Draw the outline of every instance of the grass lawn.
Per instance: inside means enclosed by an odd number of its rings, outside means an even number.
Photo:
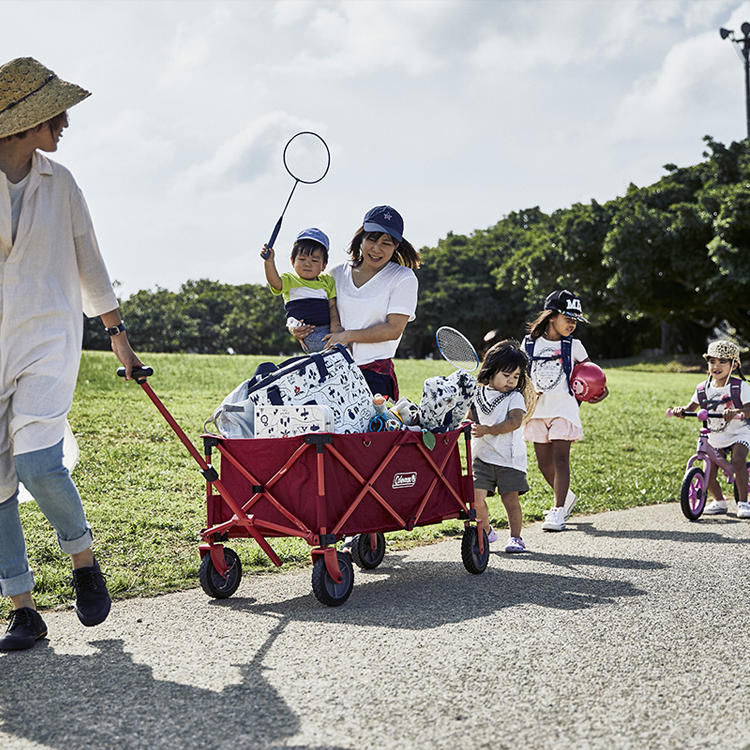
[[[110,353],[84,352],[75,400],[69,419],[80,445],[81,457],[74,473],[95,538],[95,549],[115,598],[157,594],[198,585],[198,532],[205,524],[205,485],[197,466],[138,385],[124,382],[115,376],[116,361]],[[695,448],[696,422],[665,419],[666,407],[687,402],[701,374],[674,372],[671,364],[649,365],[632,361],[606,363],[611,396],[599,405],[581,405],[585,437],[573,447],[571,457],[572,487],[580,497],[575,513],[589,513],[676,500],[686,460]],[[156,370],[151,385],[198,448],[204,422],[226,395],[268,357],[155,354],[146,359]],[[36,576],[35,598],[40,608],[71,604],[69,560],[59,551],[54,533],[34,502],[21,505],[31,564]],[[446,362],[405,360],[396,362],[402,394],[418,403],[424,378],[453,371]],[[542,519],[542,511],[551,505],[551,493],[538,471],[530,448],[529,469],[530,492],[522,498],[525,522]],[[448,534],[461,533],[462,523],[456,521],[387,535],[390,547],[423,543]],[[233,539],[232,546],[241,557],[245,576],[275,568],[254,542]],[[296,539],[277,539],[270,542],[287,567],[310,564],[310,546]],[[490,498],[492,525],[508,527],[500,498]],[[9,599],[0,602],[0,614],[10,610]],[[682,516],[675,506],[675,520]]]

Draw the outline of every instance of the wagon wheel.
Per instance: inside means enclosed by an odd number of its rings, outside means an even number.
[[[461,550],[463,563],[468,572],[475,574],[479,574],[483,573],[487,566],[489,559],[489,544],[486,532],[482,531],[484,539],[483,554],[479,554],[478,531],[476,526],[471,525],[464,531]]]
[[[314,563],[312,575],[312,588],[317,599],[328,606],[338,606],[343,604],[349,597],[353,588],[354,574],[352,562],[349,556],[341,552],[337,552],[337,559],[343,578],[342,582],[338,584],[334,582],[327,570],[323,554],[317,556]]]
[[[686,474],[682,482],[680,498],[682,511],[686,518],[690,520],[697,520],[703,512],[705,506],[707,491],[706,481],[704,471],[699,467],[692,467]]]
[[[199,576],[200,583],[205,593],[212,597],[221,599],[230,597],[238,588],[242,574],[241,562],[237,554],[232,549],[224,547],[223,551],[226,563],[228,567],[226,578],[222,577],[215,568],[210,554],[206,554],[201,561]]]
[[[383,532],[377,532],[375,535],[375,549],[373,549],[371,539],[373,535],[369,533],[358,534],[353,537],[351,547],[351,556],[354,563],[359,567],[363,569],[374,569],[380,565],[384,558],[385,552],[385,540]]]

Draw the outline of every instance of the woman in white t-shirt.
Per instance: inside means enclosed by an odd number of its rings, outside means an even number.
[[[339,343],[350,347],[355,362],[361,369],[373,394],[378,393],[396,402],[399,397],[398,385],[392,360],[395,354],[407,323],[414,320],[418,294],[418,282],[414,271],[420,264],[419,252],[403,237],[403,219],[395,209],[385,204],[368,210],[349,247],[350,260],[333,268],[330,272],[335,281],[338,308],[343,332],[327,335],[327,348]],[[303,339],[313,330],[313,326],[301,326],[292,331],[296,338]]]
[[[579,413],[579,405],[570,388],[569,375],[575,365],[590,360],[583,344],[572,336],[578,322],[588,322],[582,314],[580,299],[568,290],[558,290],[548,296],[543,310],[529,326],[529,334],[523,341],[530,359],[531,377],[539,396],[534,416],[523,426],[523,437],[528,442],[533,442],[538,466],[543,476],[554,492],[554,502],[542,527],[546,531],[562,531],[577,499],[570,489],[570,448],[573,442],[579,440],[583,434]],[[608,394],[606,387],[601,396],[590,402],[594,403],[603,400]]]

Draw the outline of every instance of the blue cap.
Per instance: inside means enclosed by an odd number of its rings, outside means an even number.
[[[303,230],[297,235],[296,240],[297,241],[308,239],[314,240],[324,246],[327,252],[329,251],[329,238],[324,232],[317,228],[314,227]]]
[[[364,230],[368,232],[383,232],[391,236],[398,242],[402,242],[402,238],[404,224],[401,215],[389,205],[381,205],[371,209],[365,214],[363,225]]]

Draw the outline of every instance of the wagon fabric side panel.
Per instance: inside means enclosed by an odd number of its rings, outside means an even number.
[[[347,535],[364,532],[390,531],[437,523],[448,517],[456,517],[463,507],[446,485],[450,486],[458,496],[468,502],[458,446],[459,433],[440,435],[432,452],[424,447],[421,433],[403,431],[394,433],[371,433],[347,436],[334,436],[332,448],[364,479],[364,483],[330,451],[326,457],[326,493],[338,524],[361,494],[365,484],[372,484],[372,489],[390,508],[385,507],[375,495],[368,491],[337,530]],[[444,482],[435,470],[443,465]],[[333,471],[327,471],[330,464]]]
[[[290,526],[290,515],[317,534],[322,527],[329,533],[349,535],[364,532],[390,531],[439,522],[448,517],[457,517],[473,497],[472,477],[463,475],[458,445],[462,432],[439,434],[433,451],[425,447],[420,433],[403,431],[392,433],[363,433],[348,435],[331,435],[331,443],[322,445],[324,496],[320,502],[318,490],[318,445],[306,445],[304,436],[288,438],[222,441],[222,452],[230,454],[244,469],[244,473],[223,454],[221,462],[221,476],[224,486],[256,521]],[[208,526],[224,522],[233,515],[219,496],[213,496],[208,507]],[[273,501],[284,507],[281,511]]]
[[[245,515],[284,526],[290,526],[290,519],[269,499],[269,495],[285,509],[301,521],[307,529],[316,529],[317,467],[315,446],[306,446],[303,435],[288,438],[222,440],[220,450],[238,461],[252,479],[232,463],[226,455],[221,456],[221,480],[226,489],[245,509]],[[231,519],[234,514],[220,496],[214,495],[208,509],[208,525],[212,526]],[[302,453],[294,458],[295,453],[301,449]]]

